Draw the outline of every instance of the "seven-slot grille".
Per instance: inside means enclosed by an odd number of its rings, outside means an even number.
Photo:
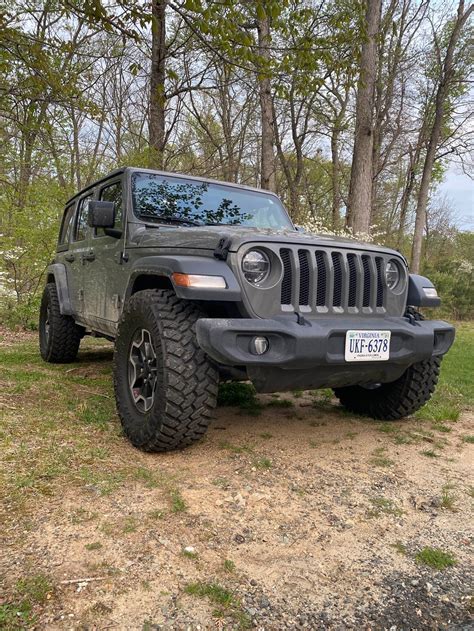
[[[336,251],[317,249],[280,248],[280,255],[283,266],[283,276],[281,286],[281,303],[283,310],[299,308],[303,311],[325,312],[329,311],[338,313],[347,312],[357,313],[364,308],[378,309],[382,312],[385,306],[384,257],[369,253]]]

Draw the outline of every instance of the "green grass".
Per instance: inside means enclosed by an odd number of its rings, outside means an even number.
[[[103,547],[101,543],[99,542],[93,542],[85,545],[85,549],[89,551],[93,551],[101,549]]]
[[[462,437],[462,441],[470,444],[474,444],[474,435],[466,435]]]
[[[235,570],[235,564],[232,560],[226,559],[225,559],[223,563],[223,567],[225,571],[229,573],[233,573]]]
[[[377,518],[384,514],[386,515],[399,516],[403,515],[403,511],[397,507],[392,501],[383,497],[377,497],[370,500],[372,507],[367,513],[368,518]]]
[[[232,382],[228,382],[220,385],[218,395],[217,402],[219,406],[223,406],[238,407],[242,413],[255,416],[261,414],[263,407],[256,397],[256,391],[253,385],[248,383]]]
[[[446,552],[438,548],[425,547],[417,553],[415,558],[418,562],[436,569],[441,570],[456,565],[457,561],[455,557],[450,552]]]
[[[253,466],[254,466],[258,469],[268,469],[272,468],[273,464],[271,460],[270,459],[265,457],[262,457],[255,460],[254,459]]]
[[[171,509],[173,513],[181,513],[187,511],[187,505],[179,490],[177,489],[172,489],[169,491],[169,495],[171,503]]]
[[[294,407],[294,403],[290,400],[286,399],[273,399],[267,403],[267,407],[274,408],[290,408]]]
[[[247,629],[251,627],[251,621],[249,617],[243,610],[239,599],[228,589],[215,582],[208,583],[200,582],[195,582],[185,586],[184,590],[188,595],[201,598],[205,598],[217,607],[213,612],[213,616],[222,620],[228,617],[232,619],[238,629]]]
[[[21,579],[17,582],[15,590],[16,592],[14,602],[5,602],[0,605],[0,629],[5,629],[5,631],[13,631],[35,627],[34,607],[44,604],[53,591],[53,587],[48,577],[42,574],[38,574]]]
[[[394,465],[394,461],[389,458],[385,455],[386,448],[382,447],[374,450],[370,462],[373,465],[378,467],[385,468],[390,467]]]

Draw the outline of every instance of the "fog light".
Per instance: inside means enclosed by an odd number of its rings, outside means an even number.
[[[268,351],[269,347],[269,342],[267,338],[262,336],[256,336],[251,341],[251,353],[258,355],[262,355]]]

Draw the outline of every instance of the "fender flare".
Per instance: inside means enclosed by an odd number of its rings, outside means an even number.
[[[213,258],[187,255],[163,256],[158,255],[140,258],[131,267],[129,281],[125,296],[125,302],[130,298],[135,280],[141,275],[164,276],[170,279],[176,294],[179,298],[190,300],[221,301],[240,302],[242,298],[240,287],[230,267],[224,261]],[[223,289],[213,289],[177,286],[173,281],[173,273],[221,276],[225,279],[227,287]]]
[[[441,303],[441,299],[437,296],[427,296],[424,289],[435,289],[433,283],[427,278],[420,275],[410,274],[409,277],[408,293],[407,298],[407,306],[422,307],[439,307]]]
[[[67,279],[67,273],[65,265],[61,263],[53,263],[47,267],[47,277],[53,275],[54,277],[56,287],[58,296],[60,311],[61,315],[67,315],[71,316],[74,315],[70,298]]]

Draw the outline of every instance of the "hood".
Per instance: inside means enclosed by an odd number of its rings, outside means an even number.
[[[254,227],[234,226],[187,226],[161,225],[157,227],[147,227],[135,224],[137,227],[132,239],[138,246],[147,248],[158,247],[192,249],[215,250],[221,239],[225,237],[230,240],[229,252],[236,252],[243,244],[252,243],[262,243],[266,242],[307,246],[316,246],[365,250],[398,254],[395,250],[370,243],[358,241],[354,239],[289,230],[259,229]]]

